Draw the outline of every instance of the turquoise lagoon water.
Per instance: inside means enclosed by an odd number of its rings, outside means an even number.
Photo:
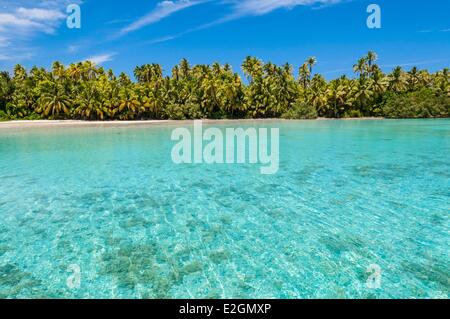
[[[261,175],[258,165],[176,165],[171,162],[171,126],[155,126],[31,129],[0,129],[0,293],[1,298],[343,298],[448,298],[450,285],[449,235],[450,189],[450,120],[405,120],[401,121],[313,121],[237,123],[216,126],[280,127],[280,171],[275,175]],[[373,263],[381,268],[380,288],[372,289],[366,285]],[[80,270],[78,286],[73,272],[78,266]]]

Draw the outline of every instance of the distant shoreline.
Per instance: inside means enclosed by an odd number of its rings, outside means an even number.
[[[12,129],[16,128],[20,129],[29,128],[71,127],[115,127],[138,126],[151,126],[188,124],[192,124],[195,120],[143,120],[121,121],[95,121],[73,120],[16,120],[14,121],[8,121],[0,122],[0,129]],[[303,119],[294,120],[286,119],[279,119],[275,118],[271,119],[202,119],[203,123],[208,124],[245,123],[260,122],[288,122],[311,121],[371,121],[394,120],[403,120],[401,119],[394,119],[379,117],[362,117],[360,118],[341,118],[337,119],[331,118]],[[425,118],[428,119],[446,119],[444,118]],[[415,120],[413,119],[403,119],[406,120]]]
[[[0,129],[13,128],[25,128],[48,127],[100,127],[104,126],[113,127],[130,126],[163,125],[192,124],[194,120],[143,120],[121,121],[95,121],[73,120],[17,120],[13,121],[8,121],[0,122]],[[308,121],[357,121],[380,120],[386,120],[385,118],[379,117],[364,117],[360,118],[342,118],[340,119],[326,118],[290,120],[288,119],[279,119],[275,118],[271,119],[202,119],[203,122],[207,124],[222,123],[241,123],[264,122],[285,122]]]

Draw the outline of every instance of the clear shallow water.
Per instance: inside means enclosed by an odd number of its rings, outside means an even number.
[[[259,165],[176,165],[171,162],[171,127],[72,128],[13,130],[0,130],[0,298],[64,298],[244,298],[411,298],[415,297],[448,298],[450,285],[449,235],[450,189],[450,120],[407,120],[401,121],[341,121],[257,122],[260,127],[280,127],[280,169],[277,175],[260,175]],[[366,271],[370,264],[378,264],[382,271],[381,288],[371,290],[365,285],[369,275]],[[75,264],[81,268],[80,288],[70,289],[66,280],[73,274],[67,267]]]

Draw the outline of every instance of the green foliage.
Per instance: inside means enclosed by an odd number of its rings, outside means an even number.
[[[7,121],[12,119],[2,110],[0,110],[0,121]]]
[[[398,93],[392,93],[387,96],[382,108],[383,115],[388,118],[422,118],[445,117],[450,117],[450,97],[441,94],[437,94],[430,89],[425,88],[418,91],[411,92],[396,94]]]
[[[345,113],[344,118],[359,118],[363,117],[363,115],[360,110],[349,110],[349,111]]]
[[[39,120],[43,119],[39,114],[35,113],[31,113],[25,116],[10,115],[1,110],[0,111],[0,121],[4,121],[21,120]]]
[[[280,65],[264,62],[254,57],[247,57],[241,67],[247,79],[247,83],[227,64],[191,65],[185,58],[172,69],[171,75],[166,76],[159,64],[147,64],[134,69],[135,83],[124,72],[117,76],[110,70],[105,70],[88,61],[65,66],[56,61],[50,71],[35,67],[28,71],[20,65],[16,66],[12,75],[0,71],[0,120],[29,119],[137,120],[146,119],[260,118],[290,118],[294,119],[324,117],[332,118],[374,116],[399,117],[436,117],[449,116],[450,82],[449,68],[433,74],[413,67],[408,73],[398,66],[389,74],[384,74],[376,63],[377,55],[371,51],[353,66],[357,77],[352,79],[345,76],[329,81],[319,74],[312,74],[317,61],[315,57],[309,57],[299,69],[297,79],[293,73],[293,66],[288,64]]]
[[[308,103],[300,101],[296,101],[289,110],[284,113],[283,112],[282,118],[287,119],[314,119],[318,116],[316,108],[312,105]]]
[[[0,72],[0,111],[4,111],[6,108],[6,106],[10,101],[13,91],[13,84],[11,80],[10,75],[6,72]]]

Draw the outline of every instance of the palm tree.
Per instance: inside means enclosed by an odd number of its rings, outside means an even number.
[[[81,63],[81,77],[82,77],[84,81],[94,80],[100,72],[99,73],[100,69],[97,68],[93,62],[89,61],[84,61],[86,62]]]
[[[54,78],[58,80],[62,80],[65,76],[65,69],[64,65],[57,61],[53,63],[52,68],[52,74]]]
[[[420,81],[420,75],[419,71],[417,67],[413,67],[408,73],[408,78],[407,80],[409,89],[412,91],[416,89],[417,85],[419,85]]]
[[[331,81],[327,91],[328,103],[330,103],[333,107],[332,111],[335,118],[339,118],[342,113],[339,111],[343,111],[345,107],[345,104],[347,92],[345,87],[342,83],[342,79],[343,78]]]
[[[265,63],[254,57],[247,57],[242,64],[242,69],[249,82],[245,83],[229,64],[195,65],[191,66],[185,58],[172,69],[172,76],[164,76],[160,64],[145,64],[135,68],[134,73],[137,82],[133,82],[127,74],[123,73],[116,77],[113,71],[104,69],[90,62],[80,62],[66,67],[60,62],[54,62],[50,71],[40,67],[33,67],[28,71],[22,66],[17,64],[11,77],[8,72],[0,72],[0,116],[20,119],[38,115],[42,118],[79,118],[88,120],[162,118],[167,119],[280,117],[304,105],[316,109],[319,115],[331,117],[370,115],[375,116],[383,115],[387,110],[386,105],[393,100],[397,103],[412,96],[419,109],[424,105],[438,104],[439,116],[445,114],[450,96],[450,72],[448,68],[432,74],[414,67],[408,73],[397,67],[389,74],[384,74],[376,63],[377,57],[375,52],[371,51],[354,65],[356,79],[350,79],[345,76],[329,81],[319,74],[313,75],[313,68],[317,62],[314,57],[309,57],[299,69],[298,80],[294,78],[291,64],[278,65],[270,62]],[[418,116],[428,116],[429,112],[410,111]],[[435,101],[427,100],[436,97]]]
[[[248,56],[245,60],[242,65],[242,69],[249,80],[249,82],[256,80],[262,76],[263,70],[262,62],[256,58]]]
[[[358,74],[359,74],[360,79],[361,78],[365,77],[367,69],[367,63],[366,65],[367,59],[365,58],[360,58],[357,63],[353,66],[353,71]]]
[[[80,94],[77,101],[78,106],[75,108],[74,113],[84,119],[90,120],[91,119],[103,119],[105,118],[100,99],[100,93],[94,82],[86,82],[82,84],[82,85]]]
[[[63,86],[56,82],[50,81],[46,81],[41,84],[41,95],[38,101],[38,107],[36,111],[46,117],[50,116],[55,117],[62,113],[69,116],[70,108],[72,104],[69,98],[65,92]]]
[[[150,83],[156,79],[158,79],[162,78],[162,68],[160,65],[156,64],[147,64],[139,67],[135,67],[134,74],[139,83]]]
[[[122,116],[123,119],[134,119],[137,113],[141,111],[141,104],[137,96],[134,91],[131,87],[125,87],[120,90],[119,95],[119,102],[118,111]]]
[[[71,64],[68,69],[67,72],[68,75],[72,81],[77,81],[81,79],[82,69],[82,64],[81,62],[76,64]]]
[[[325,116],[328,110],[326,109],[327,103],[327,83],[323,76],[317,74],[312,78],[311,88],[307,100],[310,104],[314,106],[320,116]]]
[[[245,95],[244,99],[244,103],[246,103],[246,110],[249,116],[254,118],[259,117],[265,117],[266,109],[268,102],[268,97],[265,93],[267,89],[264,80],[264,76],[263,63],[256,58],[252,57],[247,57],[243,63],[242,68],[249,81],[249,85],[244,91]]]
[[[369,76],[373,76],[373,75],[375,71],[378,67],[375,63],[376,62],[378,58],[377,54],[373,51],[369,51],[366,57],[367,64],[367,68],[369,73]]]
[[[387,82],[386,78],[384,74],[381,70],[377,70],[373,75],[372,79],[373,81],[373,85],[374,93],[377,95],[381,95],[385,92],[387,84]]]
[[[184,79],[188,79],[190,75],[190,66],[188,60],[184,58],[184,59],[181,60],[180,65],[180,69],[179,67],[180,72],[180,76]]]
[[[12,81],[10,76],[8,72],[2,71],[4,72],[0,72],[0,110],[5,110],[7,104],[11,101],[13,93],[14,90]]]
[[[397,66],[393,71],[388,77],[389,81],[389,90],[390,90],[394,92],[400,92],[404,90],[406,86],[407,82],[404,72],[400,66]]]
[[[299,80],[302,85],[304,90],[306,90],[307,89],[309,80],[311,75],[310,70],[307,63],[305,63],[300,67],[299,72]]]
[[[310,76],[309,80],[311,80],[312,75],[313,71],[313,66],[316,65],[317,61],[316,57],[309,57],[306,62],[309,68],[309,72]]]
[[[370,116],[370,111],[367,106],[367,102],[372,98],[373,94],[373,81],[370,79],[363,78],[358,81],[358,82],[355,94],[355,99],[360,102],[359,103],[359,109],[362,114],[366,116]]]
[[[450,72],[448,68],[445,68],[441,71],[436,73],[433,80],[434,86],[434,90],[441,94],[445,96],[445,95],[450,97]]]

